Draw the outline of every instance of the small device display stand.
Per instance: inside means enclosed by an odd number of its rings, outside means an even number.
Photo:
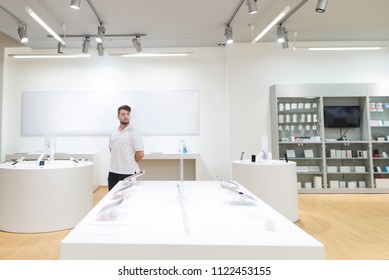
[[[190,236],[190,232],[189,225],[186,213],[184,199],[184,158],[183,154],[188,152],[187,151],[186,144],[184,140],[180,140],[179,143],[180,164],[180,181],[177,185],[178,197],[184,224],[185,234],[186,236]]]
[[[233,193],[237,195],[233,196],[232,204],[238,204],[242,205],[255,204],[256,200],[254,197],[249,194],[243,192],[239,190],[240,186],[239,184],[233,181],[227,180],[221,178],[217,178],[220,183],[221,187],[228,190]]]

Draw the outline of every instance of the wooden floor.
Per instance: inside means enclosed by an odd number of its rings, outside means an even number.
[[[326,249],[326,259],[333,260],[368,260],[389,259],[389,194],[299,194],[299,215],[300,219],[296,224],[324,244]],[[0,260],[51,260],[60,258],[60,241],[68,234],[70,230],[49,233],[35,234],[20,234],[0,232]],[[100,187],[94,194],[95,205],[107,192],[107,187]]]

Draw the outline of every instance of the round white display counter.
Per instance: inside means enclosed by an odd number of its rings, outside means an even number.
[[[277,160],[269,160],[256,162],[252,162],[248,160],[237,160],[232,162],[232,178],[237,182],[257,196],[291,221],[293,222],[298,221],[298,195],[297,182],[296,163]]]
[[[76,162],[69,160],[56,160],[54,161],[45,161],[44,166],[39,166],[38,161],[25,161],[14,164],[8,162],[0,164],[0,230],[10,232],[27,233],[48,232],[72,228],[93,208],[93,195],[91,191],[91,187],[93,183],[93,162]]]

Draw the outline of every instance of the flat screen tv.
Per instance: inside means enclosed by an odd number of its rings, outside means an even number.
[[[351,128],[360,127],[360,110],[359,106],[324,106],[324,126],[328,128]]]

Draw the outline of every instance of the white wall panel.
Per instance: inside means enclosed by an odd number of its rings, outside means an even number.
[[[24,91],[22,95],[22,136],[41,135],[108,135],[112,133],[112,129],[117,126],[116,110],[118,106],[125,104],[130,105],[132,109],[131,118],[134,122],[134,127],[143,135],[199,135],[199,95],[197,90],[128,90],[125,91]]]

